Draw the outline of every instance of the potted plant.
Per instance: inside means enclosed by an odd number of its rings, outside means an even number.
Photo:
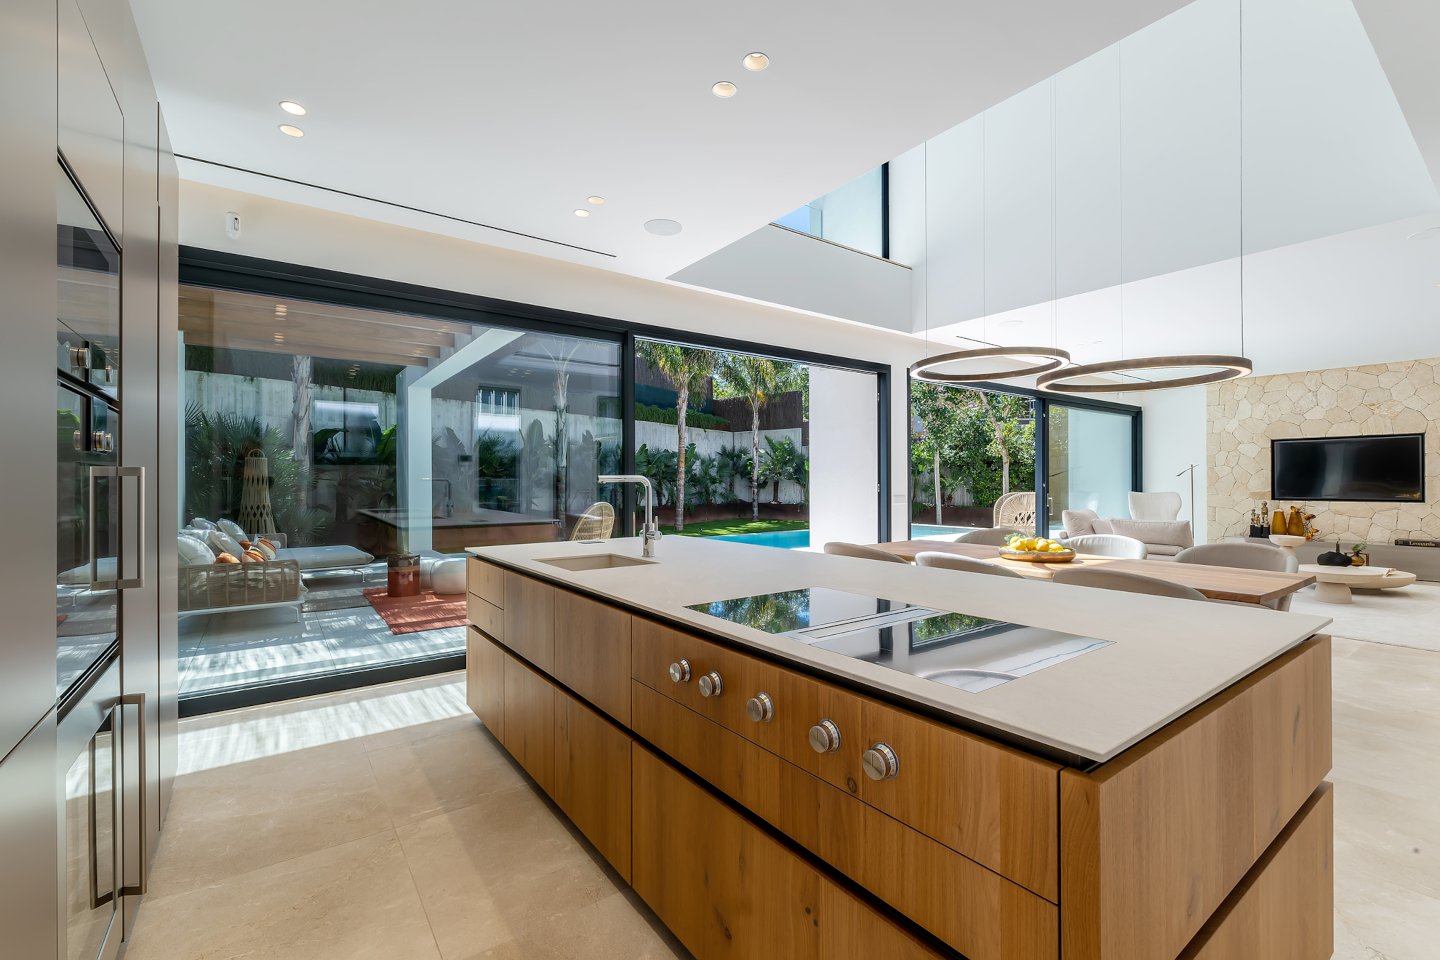
[[[1353,545],[1351,551],[1351,564],[1354,566],[1365,566],[1369,564],[1368,547],[1366,543],[1361,542]]]

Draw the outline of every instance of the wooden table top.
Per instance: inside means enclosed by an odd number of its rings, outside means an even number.
[[[944,552],[997,563],[1019,574],[1036,579],[1052,579],[1056,569],[1069,566],[1105,565],[1110,570],[1147,576],[1196,589],[1210,599],[1261,604],[1281,598],[1315,582],[1315,575],[1306,573],[1294,574],[1232,567],[1153,560],[1122,559],[1081,554],[1069,563],[1039,563],[1001,559],[997,546],[929,540],[909,540],[877,544],[876,548],[911,561],[921,552]]]

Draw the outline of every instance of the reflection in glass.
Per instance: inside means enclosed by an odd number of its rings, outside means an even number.
[[[1062,512],[1066,510],[1089,510],[1104,518],[1129,516],[1128,495],[1133,488],[1133,418],[1132,414],[1065,406],[1052,402],[1049,408],[1048,474],[1050,504],[1049,523],[1053,535],[1063,532]]]
[[[877,167],[848,183],[774,221],[778,225],[876,256],[884,256],[884,176],[881,167]]]
[[[71,765],[65,776],[64,828],[65,832],[65,956],[70,960],[88,960],[97,956],[107,937],[115,914],[116,853],[112,734],[109,719]]]

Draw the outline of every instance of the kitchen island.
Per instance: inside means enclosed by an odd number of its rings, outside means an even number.
[[[968,957],[972,960],[1164,960],[1253,956],[1318,960],[1331,954],[1329,641],[1319,618],[678,537],[659,542],[654,563],[643,560],[639,540],[476,547],[470,564],[467,681],[470,704],[503,746],[698,957]]]

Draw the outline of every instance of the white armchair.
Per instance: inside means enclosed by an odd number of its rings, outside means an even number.
[[[1182,504],[1182,499],[1179,493],[1169,491],[1155,492],[1145,492],[1131,491],[1128,496],[1131,519],[1141,521],[1171,522],[1177,520]]]

